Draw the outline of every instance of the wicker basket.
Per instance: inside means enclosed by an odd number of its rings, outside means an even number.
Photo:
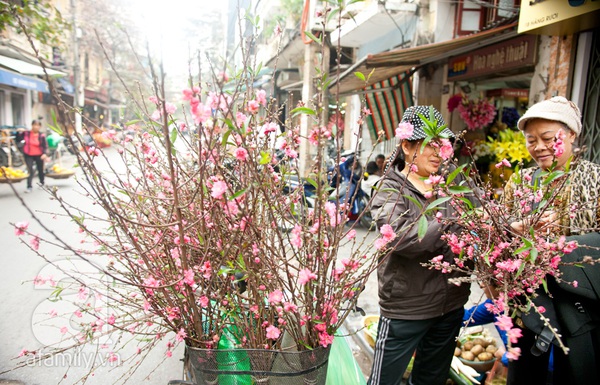
[[[65,170],[60,173],[46,173],[45,176],[54,179],[66,179],[74,175],[75,173],[75,171],[71,170]]]
[[[0,177],[0,183],[7,183],[5,184],[12,183],[18,183],[28,178],[28,176],[22,176],[24,177],[12,178],[8,178]]]

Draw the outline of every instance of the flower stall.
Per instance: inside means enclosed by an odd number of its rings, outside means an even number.
[[[531,159],[526,149],[523,135],[517,130],[516,126],[520,115],[516,107],[503,106],[506,102],[500,97],[497,102],[500,106],[496,108],[494,99],[482,98],[473,100],[463,93],[454,95],[450,98],[447,105],[450,112],[457,111],[466,128],[464,135],[464,142],[461,146],[460,153],[462,159],[474,161],[481,176],[486,182],[490,182],[494,189],[501,188],[518,165],[528,165]],[[511,166],[507,168],[501,168],[496,165],[504,159],[508,160]],[[487,95],[503,95],[489,91]]]

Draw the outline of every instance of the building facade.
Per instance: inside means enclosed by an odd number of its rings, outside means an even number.
[[[589,150],[586,156],[600,162],[599,88],[599,51],[600,4],[594,1],[570,2],[551,0],[536,2],[505,0],[444,2],[435,0],[425,1],[367,1],[350,4],[341,13],[341,23],[333,21],[326,27],[331,47],[340,46],[349,61],[340,64],[330,59],[329,76],[333,80],[329,87],[330,100],[339,100],[332,105],[343,108],[345,127],[345,149],[358,149],[364,162],[379,153],[389,154],[395,145],[394,130],[404,110],[412,104],[431,104],[440,110],[452,129],[458,133],[466,128],[465,123],[457,113],[448,111],[448,102],[453,95],[464,95],[467,100],[489,100],[494,105],[499,123],[505,111],[521,115],[534,102],[558,95],[572,99],[581,107],[584,117],[584,134]],[[317,23],[309,21],[297,34],[292,33],[275,61],[275,55],[267,62],[299,69],[300,81],[281,87],[279,98],[306,98],[311,92],[303,92],[311,81],[306,75],[317,56],[331,53],[311,52],[301,35],[301,30],[315,29]],[[359,112],[364,105],[373,113],[360,127],[357,123]],[[362,141],[359,145],[355,142],[357,130],[362,131]],[[367,82],[356,76],[356,71],[368,76]],[[314,15],[314,5],[310,5],[309,15]],[[482,130],[474,136],[486,135],[487,131]]]

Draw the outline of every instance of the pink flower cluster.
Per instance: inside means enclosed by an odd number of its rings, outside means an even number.
[[[466,96],[462,98],[462,102],[457,107],[459,114],[466,124],[468,129],[472,131],[483,128],[492,123],[496,115],[496,110],[493,104],[486,99],[483,99],[475,101],[467,99]]]

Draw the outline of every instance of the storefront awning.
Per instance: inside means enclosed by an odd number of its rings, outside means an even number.
[[[366,122],[373,141],[377,140],[379,133],[383,133],[383,140],[389,140],[395,136],[395,129],[398,125],[403,114],[406,109],[414,104],[412,96],[412,72],[408,71],[377,83],[369,87],[365,95],[366,103],[367,108],[371,111],[371,115],[366,117]]]
[[[517,22],[448,41],[394,50],[370,55],[364,58],[340,75],[338,79],[340,94],[348,94],[372,85],[413,68],[457,55],[513,37],[518,35],[515,29]],[[360,72],[366,77],[373,72],[366,82],[356,76],[355,72]],[[330,91],[335,92],[337,86],[335,80],[330,86]]]
[[[4,56],[0,56],[0,65],[6,67],[22,74],[29,75],[45,75],[44,69],[40,66],[33,64],[20,60],[13,58]],[[46,67],[46,72],[51,76],[66,76],[67,74],[63,72],[57,71]]]
[[[75,89],[73,84],[71,84],[67,78],[62,77],[57,79],[58,83],[60,84],[64,91],[66,93],[70,95],[74,95],[74,91]]]
[[[47,84],[44,80],[19,74],[11,71],[0,69],[0,84],[3,84],[19,88],[32,90],[37,91],[46,92],[50,92]]]

